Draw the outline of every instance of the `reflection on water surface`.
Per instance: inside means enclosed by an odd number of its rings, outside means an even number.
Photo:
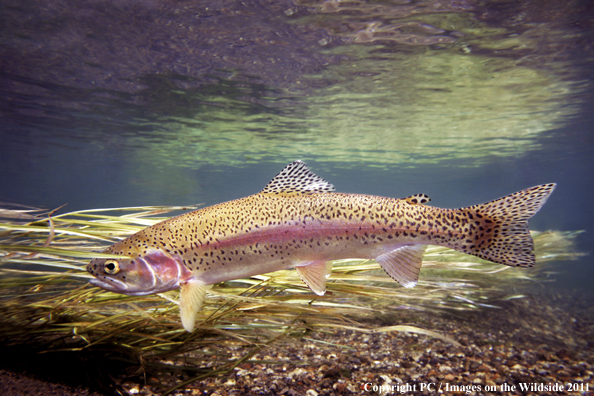
[[[572,69],[572,46],[581,36],[569,23],[581,10],[552,4],[546,13],[541,3],[525,2],[516,6],[498,2],[484,6],[472,1],[368,2],[257,2],[247,5],[234,2],[123,2],[107,7],[98,3],[32,1],[28,6],[18,1],[4,8],[2,50],[4,62],[0,75],[4,88],[0,111],[13,123],[33,126],[28,134],[15,134],[11,139],[35,138],[50,141],[60,135],[94,141],[99,151],[132,147],[136,156],[193,167],[202,163],[235,164],[264,159],[283,162],[288,158],[322,157],[329,161],[353,161],[374,164],[407,164],[464,159],[466,165],[478,165],[493,156],[516,156],[539,147],[538,134],[559,126],[580,108],[579,70]]]

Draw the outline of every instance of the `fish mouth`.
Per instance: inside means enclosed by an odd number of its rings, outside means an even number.
[[[149,290],[145,290],[141,291],[137,290],[128,290],[130,286],[120,280],[107,278],[105,280],[101,280],[97,278],[94,278],[89,281],[90,284],[111,292],[128,295],[135,296],[140,296],[157,293],[160,291]]]

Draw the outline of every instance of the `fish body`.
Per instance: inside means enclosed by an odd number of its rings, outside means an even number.
[[[444,246],[497,263],[527,267],[534,266],[533,242],[528,229],[528,221],[542,206],[554,188],[555,184],[536,186],[485,204],[458,209],[443,209],[426,205],[430,198],[421,194],[402,199],[355,194],[335,193],[332,185],[311,172],[303,162],[295,161],[287,166],[259,193],[243,198],[215,205],[177,216],[149,227],[107,248],[104,252],[128,257],[120,259],[93,259],[86,269],[95,276],[91,283],[111,291],[134,295],[157,293],[181,287],[180,309],[184,328],[189,331],[193,329],[196,313],[202,302],[208,285],[294,267],[303,281],[317,294],[324,295],[326,278],[330,274],[332,260],[352,258],[375,259],[390,276],[405,287],[413,287],[417,283],[425,247],[430,244]]]

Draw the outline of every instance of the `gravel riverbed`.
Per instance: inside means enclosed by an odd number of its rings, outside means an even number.
[[[174,395],[305,395],[309,396],[365,394],[376,395],[402,394],[419,395],[443,394],[542,395],[571,394],[594,394],[594,309],[581,294],[573,292],[547,293],[543,291],[524,298],[499,303],[500,309],[488,309],[451,314],[433,314],[416,312],[408,317],[406,323],[439,332],[457,341],[459,345],[423,335],[396,332],[384,333],[361,333],[352,331],[312,332],[297,340],[280,341],[264,347],[246,363],[235,368],[231,374],[191,383],[170,393]],[[143,377],[131,376],[132,367],[119,378],[113,378],[117,386],[109,392],[99,389],[97,394],[79,385],[74,386],[63,380],[58,385],[37,372],[32,364],[30,371],[25,367],[6,367],[0,374],[0,387],[3,395],[34,394],[40,395],[69,394],[91,395],[116,394],[161,395],[166,389],[191,378],[191,374],[178,371]],[[238,358],[246,353],[245,348],[237,347],[233,352]],[[388,325],[382,321],[378,326]],[[31,388],[37,392],[28,393]]]

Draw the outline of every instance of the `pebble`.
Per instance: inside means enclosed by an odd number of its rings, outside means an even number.
[[[193,384],[194,389],[203,389],[207,395],[233,396],[248,393],[266,395],[292,396],[297,395],[316,396],[362,394],[382,394],[365,391],[365,384],[396,386],[415,383],[440,382],[456,384],[491,386],[529,381],[541,383],[564,383],[570,381],[587,384],[594,383],[593,351],[594,327],[587,324],[594,322],[594,310],[589,318],[582,318],[581,325],[558,327],[555,332],[550,332],[550,324],[562,321],[569,314],[562,309],[540,309],[538,298],[529,301],[515,300],[506,303],[505,309],[461,313],[459,317],[415,314],[422,318],[423,327],[438,331],[453,338],[462,345],[454,346],[438,339],[422,336],[413,337],[404,333],[379,333],[363,334],[348,330],[317,334],[315,330],[308,334],[308,338],[348,346],[350,349],[314,342],[301,343],[298,339],[268,345],[265,352],[252,356],[253,361],[281,360],[283,364],[246,363],[235,369],[233,376],[217,379],[209,379]],[[229,351],[236,359],[244,355],[251,349],[240,347]],[[148,385],[139,390],[139,396],[159,392]],[[185,379],[176,377],[175,382]],[[377,345],[377,349],[367,347]],[[517,318],[529,318],[524,321]]]

